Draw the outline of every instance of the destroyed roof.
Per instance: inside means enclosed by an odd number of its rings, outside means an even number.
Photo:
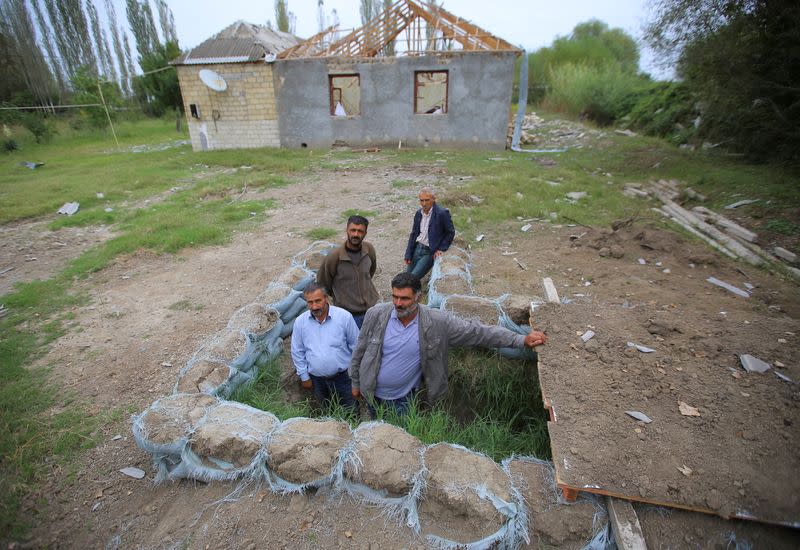
[[[255,62],[263,60],[267,54],[276,54],[299,43],[300,39],[291,34],[274,30],[264,26],[252,24],[242,21],[237,21],[206,41],[182,54],[171,63],[177,65],[233,63]]]
[[[375,18],[340,39],[340,30],[335,25],[301,43],[280,53],[278,57],[282,59],[317,57],[371,57],[397,55],[441,54],[450,51],[510,51],[518,54],[522,51],[506,41],[455,15],[438,6],[412,0],[398,0]]]

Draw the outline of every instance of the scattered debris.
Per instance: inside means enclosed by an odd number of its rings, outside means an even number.
[[[732,236],[746,241],[752,243],[756,242],[758,237],[757,234],[706,208],[698,205],[691,210],[704,221],[718,227],[727,233]]]
[[[15,269],[15,266],[11,266],[0,271],[0,275],[4,275],[6,273]]]
[[[740,356],[740,361],[742,366],[747,372],[751,372],[764,373],[771,368],[769,364],[749,354],[745,354]]]
[[[577,201],[588,196],[588,193],[584,191],[574,191],[572,192],[568,192],[566,195],[567,198],[573,201]]]
[[[526,265],[525,264],[521,262],[515,257],[514,259],[517,264],[522,270],[526,270],[528,269]]]
[[[785,375],[779,372],[775,371],[774,370],[775,375],[779,378],[785,381],[790,383],[794,383],[794,381],[792,379]]]
[[[528,223],[521,227],[520,229],[522,232],[526,232],[530,230],[532,226],[532,224]]]
[[[9,310],[3,305],[5,304],[0,304],[0,318],[2,318],[6,316]]]
[[[76,213],[79,209],[79,202],[68,202],[63,205],[57,212],[59,214],[64,214],[70,216]]]
[[[684,193],[689,199],[696,200],[700,202],[704,202],[707,200],[706,196],[696,191],[692,187],[687,187],[684,191]]]
[[[626,346],[634,348],[643,353],[652,353],[656,351],[657,350],[638,344],[629,341]]]
[[[615,133],[621,135],[629,137],[634,137],[638,135],[638,134],[628,129],[615,129]]]
[[[98,192],[97,191],[96,196],[99,199],[103,199],[104,197],[104,193],[100,192]]]
[[[479,234],[481,235],[476,236],[475,240],[476,242],[480,242],[484,239],[485,235],[483,234]]]
[[[649,197],[649,193],[640,189],[628,185],[623,189],[623,194],[629,197],[636,197],[645,198]]]
[[[116,441],[122,439],[122,435],[120,434],[116,434],[112,439],[112,441]]]
[[[709,277],[705,280],[708,282],[727,290],[735,294],[744,298],[749,298],[750,294],[746,291],[734,286],[729,284],[714,277]]]
[[[653,421],[648,416],[638,411],[625,411],[626,414],[639,421],[643,422],[647,425]]]
[[[645,265],[647,263],[645,259],[639,257],[638,262],[641,265]]]
[[[23,161],[19,164],[32,170],[36,169],[44,165],[46,163],[42,162],[37,162]]]
[[[680,471],[683,475],[688,477],[689,476],[693,473],[693,470],[689,467],[685,465],[681,466],[683,467],[676,467],[678,471]]]
[[[587,342],[595,336],[595,332],[591,330],[587,330],[587,331],[582,334],[584,335],[581,335],[581,339],[583,342]]]
[[[701,416],[699,410],[696,408],[691,406],[684,402],[680,401],[679,404],[679,410],[682,415],[687,416],[697,417]]]
[[[543,286],[545,293],[546,297],[546,301],[552,303],[560,303],[558,293],[553,282],[551,278],[545,277],[543,280]]]
[[[785,368],[785,364],[780,361],[774,361],[774,366],[778,368]]]
[[[133,467],[127,467],[120,470],[119,471],[123,474],[136,479],[141,479],[145,477],[145,472],[139,468]]]
[[[726,209],[732,210],[742,206],[754,203],[759,201],[759,199],[745,199],[731,204],[724,207]]]
[[[174,365],[170,362],[162,362],[161,365],[163,367],[171,367]]]

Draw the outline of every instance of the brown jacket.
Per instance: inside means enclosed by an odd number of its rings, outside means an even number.
[[[344,309],[353,314],[363,314],[378,301],[378,293],[372,281],[377,267],[376,254],[373,246],[366,242],[362,242],[361,255],[357,263],[353,263],[344,244],[330,253],[325,259],[317,274],[317,283],[324,287],[332,297],[335,305]]]

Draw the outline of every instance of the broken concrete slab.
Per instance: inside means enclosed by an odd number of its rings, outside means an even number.
[[[496,301],[491,299],[478,296],[458,295],[449,295],[442,302],[441,309],[449,312],[460,318],[467,320],[477,320],[486,325],[494,325],[498,324],[501,311]]]
[[[552,303],[561,303],[555,286],[551,278],[545,277],[542,281],[543,286],[545,293],[546,301]]]
[[[796,263],[798,258],[796,254],[784,248],[780,247],[776,247],[773,249],[773,253],[780,258],[785,260],[791,263]]]
[[[766,373],[771,367],[769,364],[751,355],[747,354],[742,354],[744,355],[740,355],[740,360],[742,367],[748,372]]]
[[[79,202],[68,202],[61,206],[57,213],[69,216],[73,215],[78,212],[79,208]]]
[[[744,298],[749,298],[750,294],[746,291],[718,279],[714,277],[707,277],[706,281],[729,291],[735,294]]]

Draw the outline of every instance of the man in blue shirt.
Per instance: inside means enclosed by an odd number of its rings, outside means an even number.
[[[359,332],[352,315],[345,310],[329,304],[325,289],[316,283],[311,283],[303,290],[309,311],[301,314],[295,320],[292,333],[291,354],[295,368],[304,389],[313,389],[315,397],[323,406],[327,406],[332,400],[337,399],[340,404],[354,413],[357,411],[358,406],[352,395],[350,378],[347,371]]]

